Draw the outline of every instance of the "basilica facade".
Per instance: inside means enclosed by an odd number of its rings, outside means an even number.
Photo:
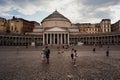
[[[24,46],[29,45],[34,42],[35,44],[39,46],[42,45],[78,45],[79,43],[83,43],[85,45],[119,45],[120,43],[120,31],[116,31],[112,32],[112,28],[111,21],[110,19],[102,19],[100,23],[93,23],[95,24],[87,23],[73,23],[67,18],[61,14],[57,11],[54,11],[53,13],[49,15],[41,21],[41,26],[39,27],[34,27],[33,32],[26,32],[25,35],[15,34],[10,35],[4,34],[0,34],[0,45],[20,45]],[[120,24],[116,25],[119,26]]]
[[[58,44],[56,45],[65,44],[69,44],[69,39],[70,33],[69,28],[71,25],[71,24],[70,20],[65,17],[58,12],[56,11],[54,12],[50,15],[44,19],[43,19],[41,23],[43,25],[41,25],[43,28],[43,45],[48,45],[46,44],[50,45],[48,44],[52,45],[51,44],[55,45]]]

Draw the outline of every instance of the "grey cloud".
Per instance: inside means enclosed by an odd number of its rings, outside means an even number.
[[[82,0],[82,4],[88,6],[100,7],[107,6],[116,5],[120,4],[120,0]]]
[[[0,0],[0,6],[5,6],[3,7],[10,5],[12,2],[12,0]]]
[[[2,11],[6,12],[4,11],[8,12],[6,11],[16,10],[21,13],[24,14],[24,12],[21,11],[25,10],[24,11],[27,9],[27,10],[32,8],[34,5],[34,8],[35,10],[32,10],[34,13],[38,10],[42,8],[48,7],[48,5],[51,1],[55,1],[53,0],[49,1],[51,0],[0,0],[0,7],[1,11],[0,12],[4,12]],[[28,9],[28,7],[29,7],[29,8]],[[35,8],[36,6],[36,9]],[[27,13],[25,13],[25,14],[26,14]],[[31,14],[32,14],[32,13],[31,12]]]
[[[111,10],[110,9],[104,8],[106,10],[99,10],[99,8],[89,7],[85,8],[87,9],[82,8],[84,9],[80,10],[84,12],[80,13],[84,16],[89,17],[102,18],[111,18],[111,14],[110,16]]]
[[[102,19],[100,18],[112,18],[111,13],[111,11],[109,10],[105,11],[98,11],[93,14],[94,16],[94,17]]]
[[[62,15],[67,15],[67,17],[71,19],[72,21],[72,19],[76,22],[81,20],[82,21],[86,21],[90,19],[97,19],[106,18],[110,18],[112,17],[110,13],[111,13],[111,10],[108,8],[116,5],[118,5],[120,2],[120,0],[69,0],[71,1],[65,0],[0,0],[0,7],[1,11],[0,12],[4,11],[6,11],[4,10],[9,11],[14,9],[23,14],[27,15],[30,8],[31,12],[28,13],[31,13],[30,15],[36,13],[36,12],[41,10],[46,12],[50,12],[48,11],[53,10],[51,8],[57,9],[56,8],[62,12],[64,14]],[[4,8],[3,6],[4,4]],[[101,10],[102,9],[104,10]]]
[[[12,1],[16,3],[16,5],[21,5],[25,6],[25,5],[30,3],[31,4],[38,6],[38,7],[42,5],[42,6],[45,5],[50,4],[48,3],[54,0],[49,1],[51,0],[14,0]]]
[[[83,5],[79,7],[81,7],[81,9],[79,9],[79,13],[82,15],[84,19],[93,19],[91,18],[98,19],[108,18],[112,19],[114,17],[110,14],[113,13],[110,8],[114,7],[115,6],[120,4],[120,0],[82,0],[80,1],[78,0],[78,4],[77,2],[78,5],[81,4]]]
[[[0,0],[0,6],[4,6],[6,3],[6,1],[4,0]]]
[[[35,5],[39,7],[40,6],[44,6],[48,4],[52,1],[55,1],[53,0],[49,1],[51,0],[0,0],[0,6],[1,6],[5,5],[3,6],[11,5],[9,6],[13,5],[23,7],[27,5],[25,4],[30,4]]]

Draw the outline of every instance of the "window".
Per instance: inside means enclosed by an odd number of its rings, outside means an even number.
[[[15,32],[17,28],[14,26],[14,30]]]
[[[18,20],[15,22],[20,22]]]
[[[11,30],[13,30],[13,26],[11,26]]]

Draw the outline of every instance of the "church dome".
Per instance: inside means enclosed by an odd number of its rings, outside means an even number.
[[[54,12],[44,19],[43,19],[41,23],[42,25],[42,27],[69,27],[71,24],[70,20],[68,19],[57,11],[54,11]]]
[[[57,18],[57,19],[54,19],[57,20],[58,19],[59,20],[58,18],[61,18],[63,21],[67,21],[70,22],[70,20],[66,18],[66,17],[61,14],[56,10],[57,11],[55,11],[47,17],[44,19],[43,19],[41,23],[48,20],[53,20],[53,18]]]

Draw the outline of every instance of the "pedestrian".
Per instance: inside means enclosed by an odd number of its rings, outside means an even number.
[[[71,57],[73,62],[73,65],[76,66],[76,62],[77,54],[77,50],[72,49]]]
[[[47,63],[48,65],[49,63],[49,62],[50,50],[47,45],[45,48],[45,52]]]
[[[93,47],[93,52],[95,53],[96,50],[95,45],[96,47],[95,43]]]
[[[109,54],[109,47],[108,45],[106,52],[106,55],[108,58]]]
[[[93,50],[94,54],[96,50],[94,46]]]
[[[94,43],[93,50],[94,54],[96,50],[95,45]]]
[[[65,48],[63,44],[62,48],[63,46],[63,50]]]
[[[76,62],[77,54],[77,50],[74,50],[73,57],[73,65],[76,66]]]
[[[71,53],[71,58],[73,62],[73,58],[74,48],[72,48]]]
[[[43,64],[46,60],[45,49],[43,48],[41,52],[41,60]]]

